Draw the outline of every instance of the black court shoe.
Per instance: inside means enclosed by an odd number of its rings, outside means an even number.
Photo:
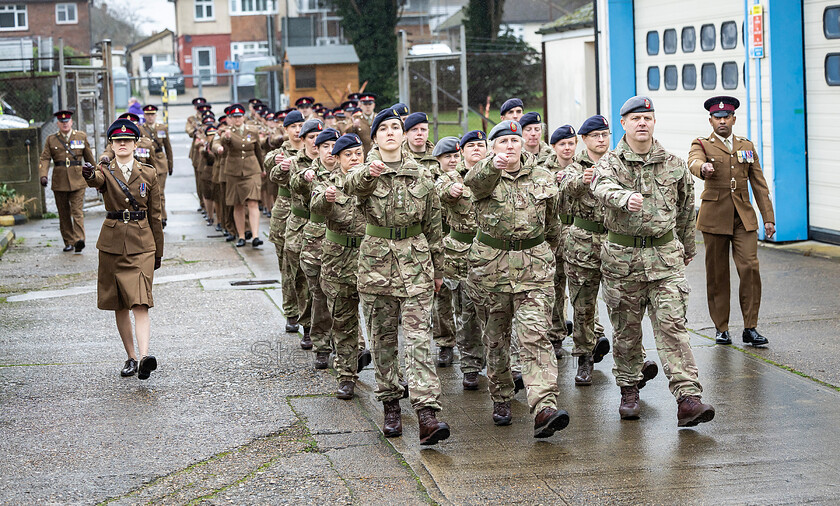
[[[241,238],[238,238],[235,244],[236,247],[241,247],[245,246],[246,242],[246,240]]]
[[[753,346],[761,346],[769,344],[769,340],[757,332],[756,328],[747,328],[743,330],[742,338],[744,343],[749,344]]]
[[[729,333],[727,329],[727,331],[716,331],[716,336],[715,340],[716,344],[723,345],[731,345],[732,341]]]
[[[79,239],[74,245],[74,249],[76,253],[80,252],[85,248],[85,244],[84,240]]]
[[[262,239],[258,237],[255,237],[252,242],[252,246],[255,248],[263,244],[264,243]]]
[[[74,250],[74,245],[67,245],[63,248],[63,252],[69,252]]]
[[[138,372],[138,379],[144,380],[149,378],[151,372],[157,369],[157,362],[155,357],[150,355],[145,357],[141,358],[139,365]]]
[[[123,377],[128,377],[132,376],[137,373],[138,369],[138,364],[136,360],[130,357],[125,363],[123,368],[119,374]]]
[[[246,231],[245,234],[245,239],[247,240],[251,240],[253,236],[252,232],[250,231]]]

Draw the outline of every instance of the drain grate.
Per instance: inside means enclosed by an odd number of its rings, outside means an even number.
[[[273,279],[268,280],[254,280],[232,281],[230,283],[231,286],[250,286],[267,285],[276,284],[280,281]]]

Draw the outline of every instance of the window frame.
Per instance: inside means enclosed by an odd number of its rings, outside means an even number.
[[[738,74],[739,72],[738,66],[736,61],[726,61],[721,64],[720,72],[721,82],[721,87],[725,90],[737,90],[740,77]],[[725,68],[734,68],[735,72],[735,87],[727,87],[725,80]]]
[[[267,15],[277,14],[277,0],[230,0],[229,5],[229,11],[231,16]],[[246,2],[254,7],[253,8],[245,9],[244,7]],[[265,8],[261,10],[262,4],[264,4]]]
[[[0,11],[7,13],[12,13],[15,23],[13,27],[0,27],[0,31],[6,31],[10,32],[17,31],[24,31],[29,30],[29,26],[28,5],[24,3],[25,4],[6,4],[0,5]],[[22,26],[17,24],[21,12],[24,16],[25,23]]]
[[[829,58],[837,58],[838,62],[838,68],[840,68],[840,52],[834,52],[830,53],[827,53],[824,60],[824,78],[827,85],[832,87],[836,86],[840,86],[840,79],[834,84],[829,80],[828,71],[828,64]]]
[[[701,88],[708,91],[717,89],[717,77],[718,77],[716,64],[712,62],[706,62],[701,65],[700,82],[701,80]],[[704,77],[704,69],[708,68],[710,67],[714,69],[714,86],[710,87],[707,87]]]
[[[726,50],[732,50],[737,49],[738,45],[738,24],[733,20],[728,21],[721,22],[720,35],[720,45],[721,49]],[[734,25],[735,29],[734,45],[732,47],[728,47],[724,42],[724,27],[729,25]]]
[[[700,26],[700,45],[701,51],[714,51],[717,46],[717,26],[713,23],[706,23]],[[712,32],[712,37],[711,39],[712,43],[711,47],[707,49],[704,45],[703,40],[704,40],[703,35],[705,29],[711,28]]]
[[[78,11],[77,4],[73,2],[65,2],[63,3],[56,3],[55,6],[56,24],[61,25],[70,25],[79,23],[78,16]],[[64,21],[59,20],[60,7],[65,7],[64,11],[65,19]],[[73,19],[68,21],[67,16],[68,12],[67,7],[72,7],[73,15]]]
[[[826,20],[826,16],[829,10],[838,10],[838,18],[840,18],[840,5],[832,5],[825,7],[823,14],[822,21],[823,29],[823,33],[826,39],[833,40],[840,39],[840,31],[834,36],[830,36],[826,29],[828,25],[827,26]]]
[[[662,44],[662,48],[663,54],[676,54],[677,50],[679,46],[679,41],[676,30],[677,29],[671,28],[663,30]],[[668,52],[667,45],[666,41],[668,33],[672,33],[674,37],[674,46],[673,51]]]
[[[193,16],[195,22],[210,22],[215,21],[215,2],[212,0],[193,0]],[[198,17],[196,10],[200,5],[203,13],[203,17]],[[208,8],[210,12],[209,17],[207,14]]]
[[[672,91],[679,89],[679,71],[676,65],[671,64],[664,67],[662,74],[663,85],[665,90]],[[669,71],[671,71],[674,78],[674,82],[672,87],[669,87],[668,79]]]
[[[294,90],[300,90],[317,89],[317,65],[303,65],[294,67],[295,83]],[[312,86],[299,86],[300,80],[300,69],[305,69],[312,68]]]
[[[697,78],[697,69],[695,63],[687,63],[682,66],[681,72],[681,76],[682,86],[683,90],[690,91],[696,90]],[[686,70],[690,67],[693,71],[693,84],[690,88],[685,85],[687,81],[685,77],[686,75]]]
[[[646,51],[647,55],[651,56],[655,56],[659,54],[660,50],[660,38],[658,30],[652,30],[647,32],[646,37]],[[656,46],[656,50],[653,52],[651,52],[651,46],[650,42],[651,38],[651,35],[655,35]]]
[[[659,66],[653,65],[648,67],[646,74],[647,83],[647,87],[649,91],[657,91],[661,88],[662,82]],[[656,79],[656,87],[651,87],[651,71],[655,71]]]
[[[697,31],[693,25],[689,25],[682,28],[680,35],[680,48],[682,52],[687,54],[695,52],[697,47]],[[689,32],[693,34],[693,46],[690,50],[686,50],[686,33]]]

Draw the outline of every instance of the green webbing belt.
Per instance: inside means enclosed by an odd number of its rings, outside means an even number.
[[[468,232],[461,232],[451,228],[448,235],[454,239],[463,243],[471,244],[476,234],[476,231]]]
[[[314,223],[325,223],[325,216],[313,212],[309,212],[309,220]]]
[[[420,223],[405,227],[396,227],[398,228],[383,227],[367,224],[365,231],[366,235],[388,239],[403,239],[415,236],[422,233],[422,227]]]
[[[601,234],[607,231],[605,227],[602,223],[583,219],[578,217],[574,217],[574,225],[579,228],[594,233]]]
[[[286,197],[289,198],[291,197],[291,193],[289,189],[282,187],[278,187],[278,196]]]
[[[451,228],[449,224],[447,222],[443,221],[442,224],[442,232],[443,234],[447,234],[450,232]]]
[[[511,251],[519,251],[532,248],[544,242],[545,240],[545,235],[541,234],[532,238],[521,240],[510,240],[498,239],[490,236],[478,229],[476,237],[479,241],[487,245],[497,249]]]
[[[574,221],[574,215],[559,214],[559,218],[562,223],[567,225],[571,225]]]
[[[670,230],[663,235],[659,237],[647,236],[649,237],[629,236],[620,234],[610,231],[608,233],[608,241],[622,246],[642,248],[649,247],[653,247],[663,245],[673,240],[674,236],[673,230]]]
[[[310,212],[305,209],[292,205],[291,208],[291,213],[294,215],[308,220],[310,217]]]
[[[354,248],[358,248],[364,236],[349,236],[340,234],[328,229],[327,229],[325,235],[326,239],[345,247]]]

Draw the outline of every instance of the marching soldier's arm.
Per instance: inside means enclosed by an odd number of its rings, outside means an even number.
[[[589,191],[589,185],[585,184],[583,180],[583,167],[578,163],[572,163],[560,171],[562,175],[561,179],[558,184],[559,194],[567,195],[578,198]]]
[[[304,176],[307,170],[317,171],[316,162],[309,166],[300,167],[296,161],[292,165],[289,172],[291,173],[289,187],[293,192],[305,197],[310,195],[312,186],[312,182],[306,180]]]
[[[322,182],[318,182],[312,191],[312,196],[310,202],[310,211],[314,212],[323,216],[329,216],[334,204],[326,200],[326,190],[329,186],[329,184]]]
[[[148,222],[153,234],[155,241],[155,258],[163,258],[164,241],[164,237],[161,220],[161,201],[160,190],[156,174],[152,170],[152,178],[149,189],[148,218]]]
[[[258,160],[262,161],[264,156],[264,153],[262,149],[261,144],[260,142],[255,142],[254,147],[254,151],[256,156]],[[265,172],[265,168],[261,167],[263,169],[262,172]]]
[[[684,171],[683,177],[678,183],[677,201],[678,211],[676,216],[675,231],[678,238],[683,244],[686,258],[691,260],[696,254],[695,230],[696,222],[694,184],[693,179],[689,171]]]
[[[101,190],[105,184],[105,180],[104,169],[96,165],[92,178],[86,179],[86,183],[88,187],[94,188],[98,190]]]
[[[356,196],[361,200],[366,198],[372,194],[376,187],[379,178],[370,176],[369,163],[358,166],[351,170],[345,184],[345,193]]]
[[[463,197],[453,197],[450,192],[451,188],[457,182],[445,172],[436,181],[435,185],[440,201],[447,204],[454,204]]]
[[[195,120],[194,117],[189,117],[186,123],[185,130],[189,137],[193,138],[196,130]]]
[[[428,243],[432,259],[434,270],[434,279],[443,279],[444,253],[442,223],[441,204],[438,195],[435,191],[430,191],[427,195],[427,199],[422,224],[423,231]]]
[[[501,176],[501,171],[494,166],[493,161],[495,156],[483,159],[470,169],[464,179],[464,184],[472,190],[473,196],[473,200],[480,200],[489,196],[493,191],[498,183]]]
[[[561,224],[558,214],[552,211],[558,209],[558,201],[561,197],[557,194],[547,200],[546,204],[545,229],[545,233],[546,239],[553,249],[556,250],[560,243],[562,237],[561,234]]]
[[[291,172],[295,169],[297,157],[293,157],[289,170],[283,170],[281,164],[275,165],[272,169],[269,176],[271,181],[276,183],[283,187],[288,187],[290,183]]]
[[[115,154],[111,144],[109,143],[106,147],[105,151],[103,152],[101,156],[107,156],[109,160],[109,161],[113,161],[115,157]]]
[[[754,162],[749,165],[749,179],[753,189],[753,194],[762,216],[764,223],[771,223],[775,224],[775,218],[773,206],[770,198],[769,189],[761,167],[757,152],[753,151],[754,155]]]
[[[280,150],[279,149],[275,149],[268,152],[263,158],[263,167],[265,171],[271,173],[273,168],[275,164],[274,159]]]
[[[49,137],[42,151],[39,160],[39,174],[41,178],[47,177],[49,172],[50,162],[52,159],[52,154],[51,156]]]
[[[170,140],[169,135],[168,128],[165,128],[166,136],[164,140],[163,146],[165,151],[166,156],[168,165],[167,167],[170,172],[174,168],[173,159],[173,154]]]
[[[704,149],[701,143],[701,138],[693,139],[690,149],[687,164],[692,175],[701,179],[705,179],[701,173],[701,167],[707,160]]]
[[[626,209],[627,202],[634,191],[624,188],[618,181],[615,174],[614,169],[609,163],[609,156],[604,156],[595,166],[595,173],[590,187],[595,198],[604,205],[612,208],[621,209]]]

